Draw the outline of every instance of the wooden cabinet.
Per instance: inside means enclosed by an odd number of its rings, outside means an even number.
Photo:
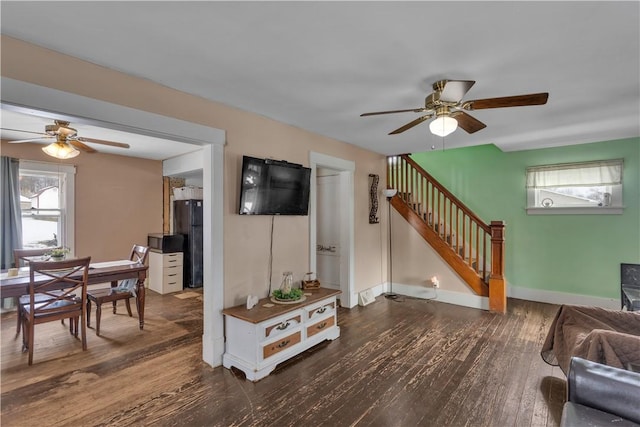
[[[182,291],[183,287],[183,252],[166,253],[149,252],[149,288],[159,293],[164,294],[175,292]]]
[[[224,310],[226,347],[223,357],[223,366],[227,368],[235,367],[243,371],[249,380],[257,381],[269,375],[278,364],[325,340],[333,340],[339,337],[341,331],[337,325],[337,304],[336,297],[341,291],[330,289],[321,288],[305,291],[306,300],[296,304],[276,305],[267,298],[261,299],[253,309],[247,310],[245,305],[233,307]]]

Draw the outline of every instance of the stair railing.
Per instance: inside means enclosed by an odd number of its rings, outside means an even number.
[[[506,296],[504,274],[504,223],[500,221],[492,221],[489,225],[483,221],[463,203],[407,155],[388,156],[387,187],[399,190],[395,198],[399,199],[429,227],[441,241],[437,246],[441,247],[443,242],[459,259],[452,263],[450,256],[443,257],[455,270],[460,264],[460,260],[471,270],[482,280],[479,286],[477,279],[467,280],[468,275],[460,274],[478,295],[489,295],[490,311],[506,312]]]

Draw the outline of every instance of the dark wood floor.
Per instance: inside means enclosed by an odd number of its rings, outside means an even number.
[[[278,367],[272,375],[255,384],[244,380],[240,373],[221,368],[211,368],[201,361],[202,301],[198,294],[188,293],[185,298],[148,292],[146,330],[138,331],[136,320],[128,317],[123,306],[117,316],[104,309],[100,338],[90,328],[87,352],[82,352],[80,343],[58,322],[37,326],[34,365],[28,368],[26,355],[20,352],[20,339],[15,337],[15,313],[2,314],[1,426],[88,426],[99,425],[222,426],[464,426],[558,426],[565,393],[565,379],[560,369],[546,365],[538,354],[557,306],[510,299],[508,315],[498,315],[436,302],[413,299],[393,301],[378,297],[372,305],[339,311],[340,339],[324,343]]]

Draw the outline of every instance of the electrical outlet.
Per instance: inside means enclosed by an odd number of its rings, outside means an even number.
[[[430,280],[433,287],[434,288],[439,288],[439,280],[437,276],[432,276]]]

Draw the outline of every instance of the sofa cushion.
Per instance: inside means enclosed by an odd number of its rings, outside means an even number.
[[[583,427],[588,426],[592,427],[601,426],[632,427],[638,427],[640,425],[616,415],[579,404],[571,402],[566,402],[563,409],[560,427]]]

